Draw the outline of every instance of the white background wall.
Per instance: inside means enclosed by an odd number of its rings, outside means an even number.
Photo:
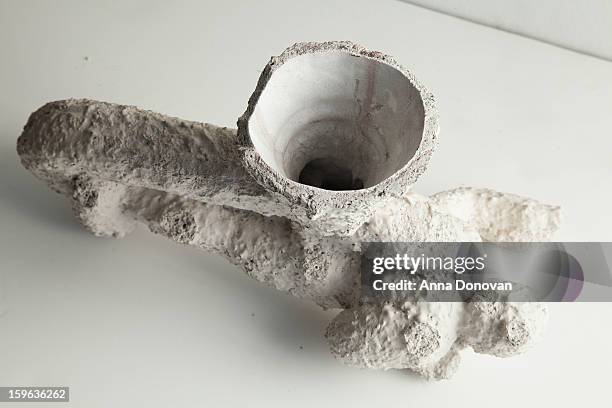
[[[404,1],[501,29],[544,41],[570,49],[607,59],[612,61],[612,0],[458,0],[404,0]]]

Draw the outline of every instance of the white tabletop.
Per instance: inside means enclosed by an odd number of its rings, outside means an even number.
[[[0,385],[70,385],[72,407],[310,406],[367,406],[391,404],[445,406],[575,406],[608,400],[612,304],[551,304],[551,319],[544,341],[528,353],[507,360],[465,352],[461,369],[453,380],[431,384],[407,372],[378,372],[344,367],[329,354],[322,333],[333,314],[256,283],[221,258],[160,238],[142,229],[122,240],[96,238],[87,234],[73,218],[67,200],[49,190],[20,166],[14,144],[30,112],[49,100],[82,97],[134,105],[183,118],[234,126],[268,57],[297,41],[347,39],[393,55],[436,94],[441,117],[440,145],[415,190],[428,194],[460,185],[483,186],[527,196],[564,207],[565,219],[558,240],[612,241],[611,181],[612,175],[612,63],[585,56],[394,1],[314,0],[306,2],[272,1],[128,1],[116,2],[1,0],[0,5],[0,357]]]

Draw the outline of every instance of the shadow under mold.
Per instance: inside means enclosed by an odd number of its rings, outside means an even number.
[[[82,230],[81,226],[73,216],[70,204],[66,198],[51,190],[41,181],[22,166],[16,150],[16,136],[13,144],[9,143],[10,138],[5,137],[6,142],[0,145],[0,198],[3,206],[7,206],[26,217],[35,219],[48,227],[68,229],[73,231],[77,229]]]

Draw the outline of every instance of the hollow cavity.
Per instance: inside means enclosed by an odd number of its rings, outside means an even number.
[[[340,51],[307,54],[289,59],[273,72],[258,100],[248,125],[250,138],[262,159],[273,169],[291,180],[327,190],[354,190],[374,186],[404,167],[414,155],[421,142],[424,122],[424,109],[419,93],[407,77],[397,69],[381,61]]]

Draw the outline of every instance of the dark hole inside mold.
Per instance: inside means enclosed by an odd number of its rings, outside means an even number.
[[[320,158],[312,160],[306,164],[300,173],[299,178],[300,183],[328,190],[339,191],[363,189],[364,185],[362,180],[354,176],[352,170],[337,164],[337,160],[326,158]]]

